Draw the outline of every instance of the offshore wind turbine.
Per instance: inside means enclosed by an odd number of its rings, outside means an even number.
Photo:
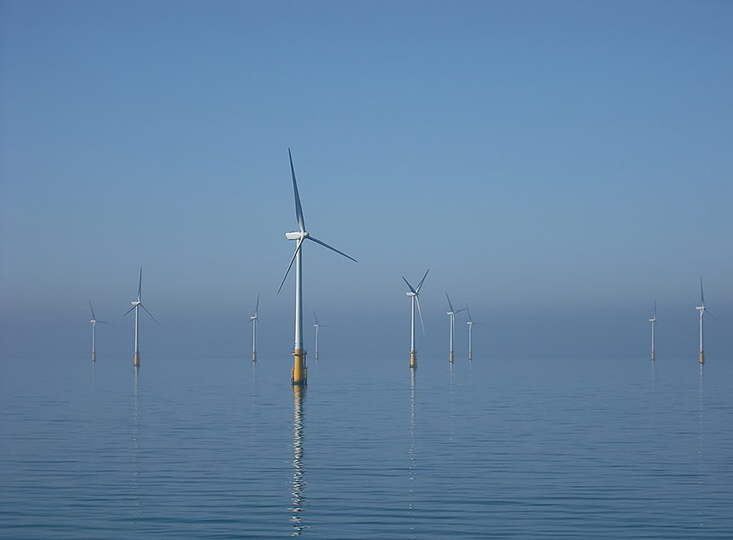
[[[410,336],[410,368],[417,368],[417,353],[415,345],[415,307],[417,306],[419,317],[424,334],[424,326],[419,299],[420,290],[430,269],[428,269],[425,274],[416,287],[412,287],[403,275],[402,278],[408,286],[409,290],[406,294],[411,298],[411,313]]]
[[[319,328],[322,327],[327,327],[327,325],[320,325],[317,318],[315,310],[313,310],[314,317],[315,321],[315,324],[313,325],[315,329],[315,359],[318,360],[319,356],[318,342],[319,332]]]
[[[453,363],[454,359],[453,342],[454,333],[455,329],[455,315],[460,312],[465,310],[465,308],[461,308],[460,310],[454,310],[451,302],[447,292],[445,293],[448,301],[450,311],[446,312],[449,317],[449,362]]]
[[[91,301],[89,301],[90,311],[91,309],[92,319],[89,321],[92,325],[92,349],[91,356],[92,362],[96,362],[95,341],[95,328],[97,323],[106,324],[111,324],[105,321],[97,320],[92,306]]]
[[[140,307],[159,325],[158,322],[142,303],[141,293],[142,279],[142,268],[141,266],[139,277],[139,286],[136,300],[131,302],[132,306],[123,316],[125,316],[134,310],[135,312],[134,337],[134,366],[138,367],[140,363],[140,357],[138,343],[139,312]]]
[[[295,202],[296,217],[299,227],[298,231],[286,233],[286,238],[297,242],[294,254],[292,258],[278,290],[280,292],[292,266],[295,261],[295,345],[293,353],[294,363],[291,373],[291,384],[296,385],[303,385],[307,383],[307,375],[306,356],[303,346],[303,315],[302,292],[302,246],[305,240],[310,240],[327,248],[357,263],[357,260],[351,257],[309,234],[306,230],[303,213],[296,180],[291,151],[288,149],[289,155]]]
[[[468,359],[472,361],[472,330],[474,324],[481,324],[479,323],[475,323],[472,319],[467,303],[465,308],[467,312],[468,318],[467,324],[468,326]]]
[[[653,317],[648,320],[651,324],[651,361],[655,361],[655,336],[656,314],[657,302],[655,298],[654,311]]]
[[[252,325],[252,361],[256,362],[257,358],[256,349],[256,326],[258,322],[258,312],[259,300],[260,296],[259,293],[257,297],[256,308],[253,316],[251,316],[249,321]]]
[[[700,332],[699,344],[700,346],[699,359],[700,365],[704,363],[703,331],[703,316],[705,312],[710,313],[705,306],[704,301],[703,284],[702,277],[700,277],[701,299],[701,305],[696,307],[700,314],[700,321],[699,326]]]

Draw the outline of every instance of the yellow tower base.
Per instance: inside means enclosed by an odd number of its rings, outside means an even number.
[[[651,353],[651,361],[655,361],[655,353],[653,350]]]
[[[258,361],[257,360],[256,352],[253,352],[252,355],[252,361],[254,362]]]
[[[92,356],[91,358],[92,362],[95,362],[96,360],[96,353],[94,352],[92,352]]]
[[[410,356],[410,368],[416,368],[417,366],[417,355],[416,351],[411,351]]]
[[[699,356],[699,363],[702,364],[704,363],[704,353],[701,349]]]
[[[454,356],[453,352],[449,352],[449,362],[452,363],[454,362]]]
[[[140,356],[138,351],[137,350],[134,354],[134,365],[135,367],[139,367],[140,363]]]
[[[307,384],[307,377],[306,354],[302,349],[295,349],[293,354],[294,358],[294,364],[291,373],[291,385],[303,385]]]

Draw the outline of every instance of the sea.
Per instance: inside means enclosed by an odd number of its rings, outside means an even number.
[[[0,538],[283,538],[296,535],[315,539],[427,538],[608,539],[733,539],[733,357],[709,357],[701,367],[696,357],[623,358],[594,356],[539,358],[459,357],[450,365],[447,355],[419,357],[418,369],[411,371],[407,353],[381,357],[339,357],[323,352],[317,361],[310,357],[307,388],[290,386],[291,357],[262,355],[255,364],[246,353],[239,357],[186,358],[146,355],[136,370],[130,357],[34,358],[0,360]]]

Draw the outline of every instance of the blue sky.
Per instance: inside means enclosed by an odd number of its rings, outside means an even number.
[[[144,326],[143,350],[151,354],[235,354],[247,348],[249,329],[244,326],[258,293],[262,293],[262,349],[285,356],[292,346],[292,280],[275,296],[294,246],[283,235],[296,226],[286,149],[292,148],[306,220],[311,233],[360,260],[357,265],[313,244],[305,251],[306,311],[316,308],[334,352],[345,355],[354,349],[406,355],[409,304],[400,275],[416,281],[430,267],[422,298],[427,329],[422,350],[441,355],[447,344],[446,290],[485,324],[475,338],[491,354],[646,354],[650,311],[659,298],[660,350],[682,355],[696,353],[698,278],[704,275],[707,303],[717,320],[706,320],[708,349],[724,356],[733,346],[732,224],[733,6],[730,2],[96,2],[0,1],[0,317],[4,354],[87,354],[89,299],[101,317],[114,321],[98,344],[110,354],[128,354],[133,321],[120,318],[136,293],[138,267],[145,267],[144,302],[163,326]]]

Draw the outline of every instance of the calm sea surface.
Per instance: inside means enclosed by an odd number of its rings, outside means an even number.
[[[323,358],[309,361],[309,387],[300,394],[289,385],[290,358],[261,357],[256,366],[247,358],[144,358],[137,373],[128,357],[106,358],[100,354],[95,365],[89,359],[29,359],[0,361],[0,536],[11,538],[184,538],[281,537],[296,535],[314,538],[664,538],[733,538],[733,358],[710,358],[702,370],[695,357],[664,359],[569,358],[539,359],[460,358],[451,369],[446,358],[422,357],[413,379],[406,354],[389,358]]]

